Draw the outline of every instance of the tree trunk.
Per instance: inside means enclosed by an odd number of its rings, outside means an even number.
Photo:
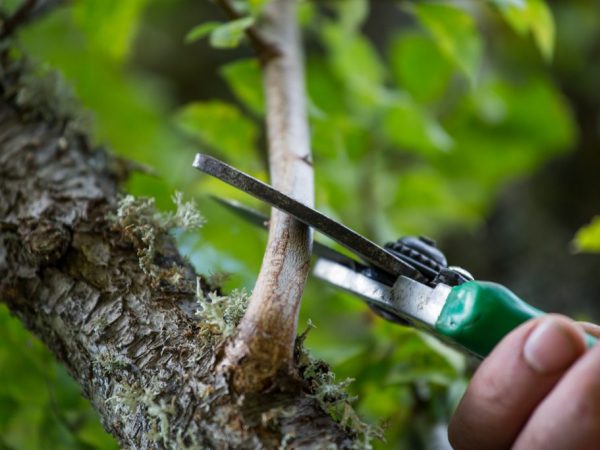
[[[62,99],[31,96],[37,81],[25,82],[23,63],[11,61],[6,50],[0,54],[0,299],[39,337],[65,365],[100,414],[103,424],[125,448],[148,449],[189,448],[344,448],[352,446],[355,434],[336,423],[324,410],[315,393],[315,382],[300,377],[271,385],[267,391],[238,396],[230,387],[229,379],[215,371],[215,362],[222,358],[226,335],[193,316],[197,308],[195,273],[180,256],[170,236],[155,219],[150,205],[138,202],[118,203],[119,184],[126,176],[129,166],[100,148],[93,147],[71,119],[59,116],[55,109]],[[313,363],[312,369],[326,373],[326,367]],[[208,289],[200,278],[200,288]]]

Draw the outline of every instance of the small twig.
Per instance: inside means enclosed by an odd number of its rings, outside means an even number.
[[[272,59],[281,56],[281,52],[277,47],[262,36],[255,26],[248,27],[245,32],[251,44],[257,53],[260,63],[264,66]],[[233,20],[241,18],[243,17],[228,0],[216,0],[229,18]]]
[[[2,18],[2,27],[0,30],[0,40],[8,37],[15,33],[17,29],[37,17],[67,0],[48,0],[44,1],[38,0],[24,0],[20,7],[11,15],[5,18]]]
[[[0,32],[0,39],[6,38],[12,34],[21,24],[26,23],[29,19],[30,15],[37,6],[38,0],[24,0],[20,7],[10,16],[6,19]]]

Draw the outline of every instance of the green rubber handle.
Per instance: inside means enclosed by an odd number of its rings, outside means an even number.
[[[529,305],[504,286],[495,283],[479,281],[470,281],[463,284],[453,287],[435,325],[436,331],[443,336],[465,348],[469,351],[482,358],[488,355],[499,341],[512,330],[528,320],[542,315],[545,313]],[[593,346],[597,340],[592,336],[588,336],[588,345]]]

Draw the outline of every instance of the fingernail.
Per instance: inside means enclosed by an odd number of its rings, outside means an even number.
[[[583,327],[584,331],[598,338],[600,338],[600,326],[596,324],[588,322],[579,322],[579,324]]]
[[[570,333],[561,322],[550,317],[543,319],[530,334],[525,344],[523,351],[524,358],[529,366],[538,373],[544,375],[555,373],[565,369],[574,362],[579,355],[579,347]]]

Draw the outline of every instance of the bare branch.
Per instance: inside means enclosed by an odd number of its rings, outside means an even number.
[[[24,25],[40,15],[66,1],[67,0],[24,0],[20,7],[10,16],[4,19],[0,31],[0,39],[3,39],[15,33],[18,28]]]
[[[260,273],[246,314],[240,324],[237,335],[226,351],[224,368],[233,372],[233,385],[240,391],[262,390],[272,383],[277,374],[293,372],[293,348],[296,334],[299,306],[309,268],[312,239],[309,229],[286,214],[273,210],[267,247]],[[304,72],[299,30],[296,17],[296,0],[273,0],[266,8],[261,31],[281,49],[281,56],[270,60],[264,67],[264,84],[266,96],[270,171],[271,181],[274,186],[308,205],[312,205],[314,194],[309,135],[305,102]]]

